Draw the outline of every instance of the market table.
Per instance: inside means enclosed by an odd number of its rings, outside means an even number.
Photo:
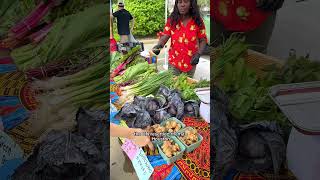
[[[200,118],[189,117],[185,117],[182,121],[185,125],[195,128],[198,132],[203,138],[203,140],[198,148],[193,151],[189,153],[185,153],[181,159],[172,164],[168,165],[164,159],[160,156],[158,151],[155,147],[155,151],[152,151],[146,147],[142,148],[148,160],[153,168],[153,171],[151,177],[153,179],[163,179],[167,178],[178,179],[192,179],[205,180],[210,179],[210,157],[210,138],[210,125],[200,117]],[[119,89],[115,83],[111,82],[111,91],[112,95],[111,100],[116,108],[120,110],[122,106],[117,99],[121,98],[121,93]],[[125,139],[120,138],[122,146],[125,143]],[[119,125],[126,126],[125,122],[121,121]]]

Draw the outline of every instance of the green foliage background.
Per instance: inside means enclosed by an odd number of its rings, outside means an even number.
[[[125,1],[125,9],[126,9],[131,13],[134,18],[135,23],[134,26],[133,35],[138,37],[141,36],[152,36],[156,35],[156,33],[163,30],[164,25],[165,21],[164,17],[165,11],[165,5],[164,1],[160,0],[129,0]],[[113,11],[114,13],[117,9],[117,1],[113,2]],[[114,27],[115,37],[117,32],[116,27],[116,23],[114,23]]]

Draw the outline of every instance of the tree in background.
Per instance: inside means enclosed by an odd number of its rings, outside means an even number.
[[[134,26],[133,35],[138,36],[153,36],[164,28],[165,20],[164,16],[165,12],[165,5],[164,1],[160,0],[126,0],[125,3],[125,9],[126,9],[131,13],[134,18],[135,23]],[[117,5],[118,1],[113,1],[113,11],[115,12],[117,9]],[[116,24],[113,26],[116,27]],[[116,32],[118,31],[113,31]]]

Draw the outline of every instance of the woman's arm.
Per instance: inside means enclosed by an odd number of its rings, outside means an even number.
[[[201,38],[200,40],[199,38],[199,49],[198,53],[201,55],[202,55],[205,49],[207,43],[205,38]]]
[[[161,45],[163,47],[167,42],[170,38],[170,36],[168,35],[163,35],[160,39],[158,43],[158,45]]]
[[[110,136],[115,137],[120,137],[129,139],[133,139],[134,133],[134,129],[120,126],[113,123],[110,123]]]
[[[160,39],[157,44],[157,45],[152,48],[152,52],[157,55],[159,55],[161,50],[167,42],[169,40],[170,36],[168,35],[163,35],[163,37],[162,35]]]
[[[113,137],[120,137],[132,140],[135,144],[141,147],[148,146],[152,150],[154,150],[154,147],[151,141],[149,136],[143,136],[143,133],[147,132],[141,129],[135,128],[122,127],[113,123],[110,123],[110,136]]]

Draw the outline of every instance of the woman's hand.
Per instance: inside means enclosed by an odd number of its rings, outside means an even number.
[[[152,51],[155,55],[159,55],[161,50],[163,47],[163,46],[159,44],[157,45],[152,48]]]
[[[154,148],[153,143],[151,141],[149,136],[145,136],[144,132],[145,134],[147,131],[140,129],[133,128],[132,131],[131,136],[128,138],[130,139],[137,145],[141,147],[148,146],[153,152]]]
[[[199,63],[200,55],[199,53],[198,53],[194,55],[191,60],[191,65],[195,66],[196,65]]]

